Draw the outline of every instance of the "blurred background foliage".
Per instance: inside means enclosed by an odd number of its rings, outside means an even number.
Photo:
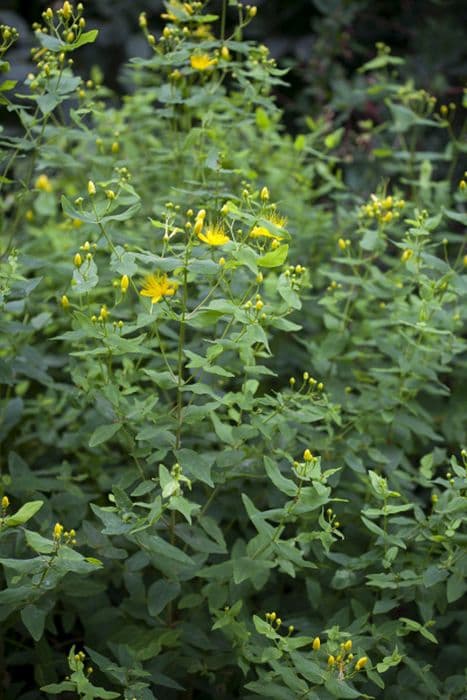
[[[288,87],[282,87],[277,95],[278,103],[286,111],[286,124],[291,131],[299,130],[306,116],[315,116],[327,111],[331,118],[337,113],[347,120],[378,117],[368,112],[369,106],[358,102],[358,81],[364,80],[356,71],[361,64],[374,54],[375,43],[381,41],[391,46],[393,53],[405,58],[404,74],[412,77],[418,87],[427,89],[441,100],[460,102],[467,68],[466,42],[467,6],[463,0],[321,0],[258,0],[258,17],[248,28],[247,37],[265,43],[281,65],[289,67]],[[89,28],[99,28],[99,41],[80,52],[76,68],[82,75],[90,74],[95,65],[104,72],[104,82],[119,94],[132,89],[121,68],[133,56],[149,56],[148,47],[138,26],[138,14],[146,10],[151,29],[157,36],[162,30],[163,22],[160,16],[164,9],[162,0],[88,0],[84,4]],[[41,19],[41,14],[48,5],[59,7],[60,3],[46,0],[1,0],[0,21],[19,28],[21,38],[10,56],[15,78],[20,79],[32,68],[29,54],[33,39],[31,24]]]

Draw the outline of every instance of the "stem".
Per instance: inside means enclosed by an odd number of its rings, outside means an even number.
[[[182,408],[183,404],[182,399],[183,372],[184,354],[184,348],[186,324],[187,294],[187,275],[188,271],[187,266],[188,247],[187,247],[184,264],[182,311],[180,323],[178,349],[177,372],[177,404],[176,413],[177,419],[176,442],[175,446],[177,450],[181,448],[182,416]]]
[[[223,0],[222,6],[221,25],[221,41],[224,42],[225,38],[226,14],[227,16],[227,0]]]

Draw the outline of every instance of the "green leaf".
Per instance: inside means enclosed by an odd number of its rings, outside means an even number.
[[[64,681],[60,683],[55,683],[49,684],[40,688],[41,691],[55,695],[64,692],[71,692],[75,691],[75,684],[69,681]]]
[[[276,462],[267,456],[265,456],[264,461],[266,472],[269,478],[279,491],[291,497],[295,497],[297,493],[298,488],[295,482],[283,476],[278,467]]]
[[[38,533],[32,531],[26,530],[25,533],[25,538],[28,545],[36,552],[40,554],[50,554],[54,550],[55,546],[53,541],[44,537]]]
[[[22,525],[29,520],[41,509],[43,505],[43,501],[32,501],[23,505],[16,513],[9,516],[4,519],[5,525],[8,527],[15,527],[19,525]]]
[[[415,631],[419,632],[420,634],[428,640],[436,644],[438,643],[436,637],[430,632],[426,628],[426,627],[415,621],[404,617],[400,617],[398,621],[405,625],[406,630]]]
[[[446,592],[447,599],[448,603],[452,603],[461,598],[467,590],[467,581],[466,577],[460,574],[455,572],[449,578],[447,583]]]
[[[47,612],[33,604],[23,607],[20,614],[23,622],[33,638],[36,642],[40,640],[43,634]]]
[[[250,579],[254,581],[257,577],[262,578],[268,576],[270,569],[274,568],[274,563],[266,560],[254,559],[246,556],[233,560],[233,579],[235,584],[239,584],[244,581]]]
[[[179,594],[181,589],[179,581],[169,581],[162,579],[150,585],[147,595],[147,602],[149,613],[152,617],[156,617],[162,612],[169,602],[173,601]]]
[[[342,680],[338,680],[337,677],[332,676],[326,680],[325,685],[326,689],[331,693],[334,698],[341,699],[361,698],[361,693],[350,686],[346,682]]]
[[[324,142],[326,148],[331,149],[336,148],[340,143],[344,134],[344,128],[341,127],[329,134],[325,137]]]
[[[272,250],[257,259],[257,264],[262,267],[268,268],[272,268],[277,267],[283,264],[286,260],[288,255],[288,251],[289,247],[288,244],[284,244],[273,250]]]
[[[236,440],[234,439],[231,426],[227,424],[222,422],[214,411],[212,411],[209,413],[216,434],[223,444],[234,445]]]
[[[175,510],[181,513],[190,524],[191,526],[192,520],[192,515],[201,509],[201,506],[188,500],[182,496],[175,495],[170,498],[169,507],[170,510]]]
[[[264,620],[257,615],[253,615],[253,621],[256,631],[260,634],[272,640],[276,640],[279,636],[277,632],[273,628],[270,623]]]
[[[119,431],[122,426],[122,423],[113,423],[108,425],[102,425],[95,429],[90,438],[89,443],[89,447],[94,447],[103,443],[107,441],[115,435]]]
[[[214,483],[211,476],[211,472],[214,462],[214,456],[208,456],[186,448],[177,450],[175,454],[177,462],[181,465],[183,473],[193,480],[198,480],[206,484],[211,487],[214,487]]]
[[[74,43],[70,45],[73,50],[87,44],[95,42],[96,39],[99,33],[100,32],[97,29],[91,30],[82,33]]]

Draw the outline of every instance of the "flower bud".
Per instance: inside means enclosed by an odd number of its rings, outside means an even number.
[[[314,638],[312,643],[312,647],[314,651],[319,651],[321,644],[321,642],[319,636],[318,636]]]
[[[54,527],[53,532],[53,537],[56,541],[60,540],[64,530],[64,526],[57,522]]]
[[[96,188],[94,182],[91,180],[88,181],[87,189],[89,196],[94,196],[96,193]]]
[[[360,658],[359,658],[355,665],[355,670],[358,671],[359,671],[364,668],[368,661],[368,657],[364,656]]]
[[[129,285],[129,278],[127,274],[124,274],[121,279],[120,282],[120,288],[123,295],[127,292]]]

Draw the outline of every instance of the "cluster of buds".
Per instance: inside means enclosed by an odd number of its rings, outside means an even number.
[[[350,239],[345,239],[341,237],[340,239],[339,237],[337,244],[339,248],[342,251],[346,251],[344,250],[348,249],[351,244],[351,243]]]
[[[171,24],[165,27],[160,38],[159,49],[165,49],[167,45],[171,46],[180,42],[183,37],[190,36],[199,36],[199,38],[212,38],[208,25],[198,23],[196,15],[203,7],[203,2],[182,2],[177,0],[173,0],[167,4],[167,11],[161,14],[161,19]],[[143,32],[150,46],[156,49],[156,39],[154,35],[149,32],[147,17],[145,11],[139,15],[139,25]]]
[[[280,628],[282,624],[282,618],[278,617],[276,612],[274,610],[273,612],[267,613],[266,612],[265,617],[266,621],[270,623],[270,625],[276,628],[276,630]]]
[[[276,612],[265,613],[265,618],[268,623],[277,631],[279,630],[282,625],[282,618],[278,617]],[[289,625],[287,628],[287,637],[291,636],[295,630],[294,625]]]
[[[77,543],[76,538],[76,533],[74,529],[72,529],[69,531],[65,531],[64,527],[61,523],[57,522],[54,526],[53,531],[53,539],[57,545],[63,542],[68,545],[74,545]]]
[[[326,511],[326,515],[329,523],[331,525],[332,529],[338,530],[340,528],[341,524],[337,519],[337,517],[334,512],[332,508],[328,508]]]
[[[19,34],[17,30],[13,27],[6,25],[0,24],[0,58],[18,38]]]
[[[33,23],[33,29],[38,33],[47,34],[67,45],[62,52],[50,51],[42,47],[34,47],[31,51],[31,55],[39,70],[37,77],[32,73],[28,75],[29,84],[31,91],[38,91],[42,88],[49,78],[56,75],[63,70],[65,64],[72,65],[74,60],[68,57],[68,51],[79,38],[86,25],[86,21],[82,15],[84,8],[82,3],[78,4],[75,9],[72,3],[65,1],[62,7],[55,11],[49,7],[42,14],[43,24]]]
[[[306,479],[307,480],[314,478],[319,478],[321,475],[321,457],[313,455],[309,448],[305,448],[302,458],[302,461],[294,461],[293,464],[294,471],[300,480]]]
[[[290,284],[292,289],[296,290],[300,289],[305,280],[304,276],[307,271],[306,267],[299,264],[295,265],[296,266],[291,265],[285,270],[284,275],[290,280]],[[277,239],[275,243],[278,243]]]
[[[364,668],[368,661],[368,657],[364,656],[360,657],[353,666],[354,658],[352,651],[353,644],[351,639],[341,643],[339,653],[336,655],[331,654],[328,656],[327,663],[330,668],[337,670],[339,680],[344,680],[347,674],[360,671]]]
[[[78,662],[84,662],[85,658],[85,653],[82,651],[78,651],[74,656],[74,660]]]
[[[267,319],[267,314],[263,310],[265,304],[260,294],[256,294],[254,300],[249,300],[242,306],[246,311],[252,313],[252,319],[257,320],[263,321]]]
[[[302,375],[302,383],[298,389],[301,393],[303,391],[308,394],[322,394],[325,388],[324,383],[317,380],[307,371],[304,371]],[[296,385],[296,380],[293,376],[289,378],[289,383],[292,389],[295,389]]]
[[[343,289],[342,288],[342,284],[340,283],[338,283],[334,280],[332,280],[330,284],[326,287],[326,291],[329,292],[334,292],[337,290]]]
[[[108,320],[110,313],[108,309],[107,305],[103,304],[100,308],[100,311],[98,315],[93,315],[90,320],[94,323],[104,323]]]
[[[400,211],[406,205],[404,200],[390,195],[383,197],[372,194],[369,202],[361,207],[359,212],[361,217],[376,221],[382,225],[389,223],[400,216]]]
[[[444,120],[449,120],[450,117],[452,117],[456,109],[456,105],[453,101],[448,104],[444,104],[440,106],[439,113],[440,117]]]
[[[42,14],[42,18],[46,26],[34,25],[35,29],[43,33],[55,34],[68,44],[73,44],[87,24],[83,16],[84,5],[80,2],[76,7],[67,0],[62,5],[56,12],[50,7],[45,10]]]

